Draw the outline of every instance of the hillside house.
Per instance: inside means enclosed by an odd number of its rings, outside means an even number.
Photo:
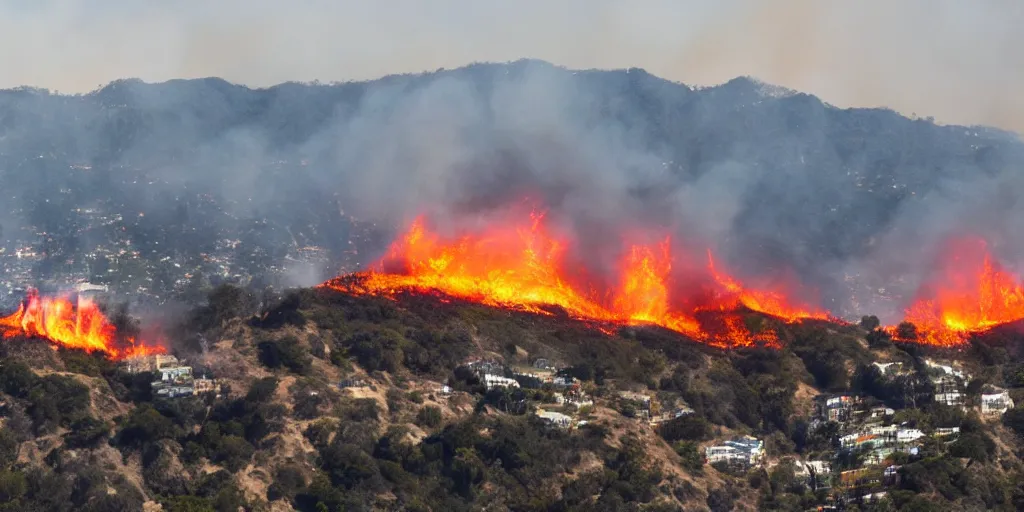
[[[764,457],[763,441],[750,436],[743,436],[726,441],[720,445],[711,446],[705,447],[705,457],[707,462],[711,464],[720,462],[731,463],[737,463],[742,465],[751,466],[759,464]]]
[[[954,377],[954,378],[962,380],[969,380],[970,375],[958,368],[950,365],[941,364],[929,359],[925,359],[925,364],[932,372],[938,375]]]
[[[983,393],[981,396],[981,410],[982,414],[989,415],[1002,414],[1015,405],[1009,394],[1006,390],[1000,390],[990,393]]]
[[[155,389],[155,394],[162,397],[173,398],[188,396],[191,396],[195,393],[194,388],[191,383],[186,384],[161,386]]]
[[[828,488],[830,487],[831,466],[829,462],[820,460],[811,460],[811,461],[796,462],[795,477],[805,480],[807,486],[813,490]]]
[[[499,388],[519,388],[520,384],[514,379],[488,373],[486,373],[482,376],[481,380],[485,385],[488,390]]]
[[[843,448],[851,449],[856,448],[862,448],[869,444],[876,446],[882,443],[884,440],[873,434],[867,433],[853,433],[840,437],[840,443]]]
[[[574,419],[570,416],[558,412],[539,409],[535,414],[539,418],[549,425],[562,429],[570,429],[573,427]]]
[[[960,434],[960,427],[940,427],[935,429],[933,433],[933,437],[942,437],[956,435]]]
[[[219,396],[220,392],[220,385],[213,379],[204,378],[193,379],[193,387],[195,395],[196,394],[213,392]]]
[[[173,367],[177,367],[181,366],[181,362],[175,356],[167,354],[154,354],[150,355],[131,357],[124,360],[123,365],[128,373],[154,372],[163,368]]]
[[[352,378],[348,379],[345,379],[339,382],[339,389],[354,388],[360,388],[369,387],[369,382],[364,379],[358,378]]]
[[[924,433],[918,429],[899,429],[896,433],[896,439],[897,443],[909,443],[917,440],[924,437]]]
[[[965,396],[959,391],[953,391],[937,393],[934,396],[935,402],[944,405],[954,407],[961,407],[965,402]]]
[[[818,403],[819,415],[826,420],[839,423],[848,421],[852,415],[853,408],[858,402],[856,397],[849,395],[837,395],[825,399],[825,400]]]
[[[670,411],[667,411],[660,414],[652,415],[650,417],[649,423],[653,426],[655,426],[692,413],[695,411],[691,408],[684,406],[682,407],[678,407]]]
[[[962,391],[961,382],[957,378],[950,375],[939,375],[937,376],[932,376],[930,380],[934,388],[936,394],[946,393],[950,393],[954,392],[958,393]]]
[[[887,407],[881,406],[883,407],[874,407],[870,409],[869,414],[869,419],[876,420],[884,419],[884,418],[892,416],[895,414],[895,410]]]
[[[165,382],[181,382],[193,379],[192,378],[192,367],[188,366],[172,366],[158,369],[157,371],[160,376],[160,381]]]
[[[909,374],[909,372],[905,370],[902,362],[893,362],[883,363],[875,362],[871,364],[878,369],[881,375],[888,377],[892,377]]]

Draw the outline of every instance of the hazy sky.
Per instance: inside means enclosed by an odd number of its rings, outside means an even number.
[[[117,78],[137,77],[150,81],[215,75],[254,87],[292,80],[346,81],[373,78],[384,74],[457,67],[475,61],[507,61],[531,56],[574,68],[642,67],[659,76],[692,84],[714,84],[742,74],[815,94],[839,106],[886,106],[945,122],[996,125],[1024,133],[1024,2],[1017,0],[968,1],[956,0],[864,0],[853,2],[802,0],[613,1],[609,0],[518,0],[514,2],[475,0],[272,1],[268,0],[0,0],[0,87],[32,85],[68,92],[86,92]]]

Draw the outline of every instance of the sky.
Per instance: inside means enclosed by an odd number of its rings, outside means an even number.
[[[148,81],[215,76],[257,88],[287,81],[342,81],[370,79],[388,74],[458,67],[470,63],[536,58],[572,68],[642,68],[661,77],[694,85],[713,85],[737,76],[748,76],[816,95],[837,106],[883,106],[946,123],[991,125],[1024,133],[1024,29],[1024,2],[1009,0],[974,2],[951,0],[864,0],[853,2],[802,0],[651,0],[643,1],[581,0],[504,2],[495,0],[382,0],[366,1],[178,0],[7,0],[0,2],[0,88],[28,85],[69,93],[87,92],[119,78],[139,78]]]

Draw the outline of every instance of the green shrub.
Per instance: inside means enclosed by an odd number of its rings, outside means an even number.
[[[427,428],[437,428],[442,423],[442,414],[440,408],[435,406],[426,406],[421,408],[417,415],[416,420],[417,425]]]
[[[270,369],[286,368],[294,373],[301,375],[308,375],[312,367],[312,357],[295,336],[287,336],[277,340],[260,342],[257,346],[261,363]]]

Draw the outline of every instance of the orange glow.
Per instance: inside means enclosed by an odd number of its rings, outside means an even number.
[[[762,290],[745,288],[739,281],[720,270],[716,270],[713,257],[709,249],[708,253],[709,271],[724,293],[720,298],[719,307],[725,309],[735,309],[739,303],[751,310],[780,318],[789,322],[805,319],[829,319],[829,313],[807,306],[793,306],[782,291],[776,290]]]
[[[932,345],[952,347],[965,343],[972,334],[982,332],[996,326],[1024,319],[1024,290],[1017,276],[1002,269],[998,262],[993,259],[985,242],[977,239],[960,238],[952,240],[947,247],[933,277],[922,286],[916,299],[906,311],[905,320],[917,326],[917,339],[899,341],[913,341]],[[888,331],[895,336],[897,328],[889,327]]]
[[[147,345],[132,339],[126,339],[127,346],[117,347],[126,343],[118,343],[116,330],[92,301],[80,298],[74,303],[65,298],[40,297],[36,291],[30,291],[26,299],[15,313],[6,317],[0,318],[0,334],[4,338],[12,338],[21,336],[45,338],[57,346],[84,350],[91,353],[99,351],[114,359],[165,352],[164,347]]]
[[[445,238],[429,230],[423,218],[416,219],[407,231],[394,242],[382,260],[368,271],[326,282],[320,286],[354,294],[370,294],[392,297],[400,291],[430,292],[434,291],[487,305],[550,315],[545,306],[559,306],[573,318],[611,325],[657,325],[682,333],[695,340],[717,346],[778,345],[774,332],[750,333],[737,310],[741,306],[791,322],[806,318],[827,318],[825,313],[789,306],[782,293],[746,289],[735,279],[710,267],[711,275],[685,276],[696,288],[678,286],[679,270],[674,269],[670,241],[666,239],[655,245],[630,245],[625,251],[612,286],[603,288],[570,276],[585,275],[587,271],[568,264],[570,243],[548,230],[543,215],[531,214],[528,222],[501,223],[471,234]],[[713,311],[725,320],[720,328],[706,328],[694,315],[702,311]],[[697,306],[685,304],[699,302]]]

